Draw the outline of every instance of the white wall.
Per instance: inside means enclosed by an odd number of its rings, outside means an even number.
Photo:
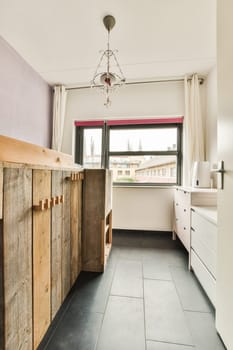
[[[104,96],[99,92],[93,89],[77,90],[70,90],[68,94],[63,147],[63,151],[72,154],[72,137],[73,133],[72,129],[74,120],[127,118],[165,116],[175,115],[184,116],[184,103],[183,82],[171,82],[169,83],[160,83],[125,86],[114,93],[112,97],[112,104],[110,108],[104,107]],[[113,227],[123,229],[161,230],[166,231],[172,230],[172,188],[128,188],[116,187],[113,191]]]
[[[125,86],[114,92],[112,96],[112,104],[108,109],[104,105],[105,98],[101,91],[92,89],[74,90],[69,91],[67,99],[67,111],[65,121],[63,143],[63,152],[72,154],[72,133],[73,123],[75,120],[98,119],[128,118],[143,117],[148,117],[176,115],[183,116],[184,114],[183,87],[183,82],[172,82],[168,83],[161,83]]]
[[[72,148],[74,129],[74,120],[127,118],[165,116],[177,115],[184,116],[184,91],[183,82],[165,82],[150,84],[125,86],[114,93],[112,97],[112,104],[109,109],[104,106],[104,96],[99,92],[93,89],[75,90],[70,90],[68,94],[63,145],[63,152],[72,154]],[[162,188],[142,188],[116,187],[113,191],[113,226],[116,228],[128,229],[161,230],[168,231],[172,230],[172,189]],[[202,94],[205,89],[202,85]]]
[[[142,230],[152,230],[171,231],[172,229],[173,202],[174,190],[171,188],[132,188],[114,187],[113,192],[113,227],[118,228]]]

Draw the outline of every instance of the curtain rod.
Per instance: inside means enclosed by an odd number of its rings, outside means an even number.
[[[177,78],[171,79],[173,78],[164,79],[150,80],[146,81],[142,81],[126,82],[125,85],[136,85],[145,84],[156,83],[171,82],[175,82],[184,81],[185,78],[183,77],[179,78]],[[92,87],[89,85],[79,86],[68,87],[64,88],[67,90],[71,90],[88,89]],[[204,77],[203,77],[198,78],[201,86],[203,84],[205,79]],[[99,86],[94,86],[96,87],[100,87],[103,85],[97,85]],[[188,78],[188,80],[191,80],[191,78]]]

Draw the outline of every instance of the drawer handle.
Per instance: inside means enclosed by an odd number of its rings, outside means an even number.
[[[186,230],[186,227],[184,227],[184,230]]]
[[[184,212],[186,212],[186,209],[184,209]]]
[[[195,231],[195,230],[192,226],[191,229],[194,233]]]

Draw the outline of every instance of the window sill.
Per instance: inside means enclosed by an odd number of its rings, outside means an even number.
[[[136,185],[134,184],[125,184],[113,183],[113,188],[139,188],[139,189],[143,188],[146,189],[144,188],[163,189],[173,189],[177,187],[179,185],[175,184],[141,184]]]

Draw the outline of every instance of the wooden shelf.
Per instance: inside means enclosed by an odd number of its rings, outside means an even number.
[[[105,232],[106,234],[109,230],[110,225],[108,223],[105,227]]]
[[[105,265],[107,262],[107,260],[110,254],[111,249],[112,245],[111,243],[107,243],[105,246]]]

